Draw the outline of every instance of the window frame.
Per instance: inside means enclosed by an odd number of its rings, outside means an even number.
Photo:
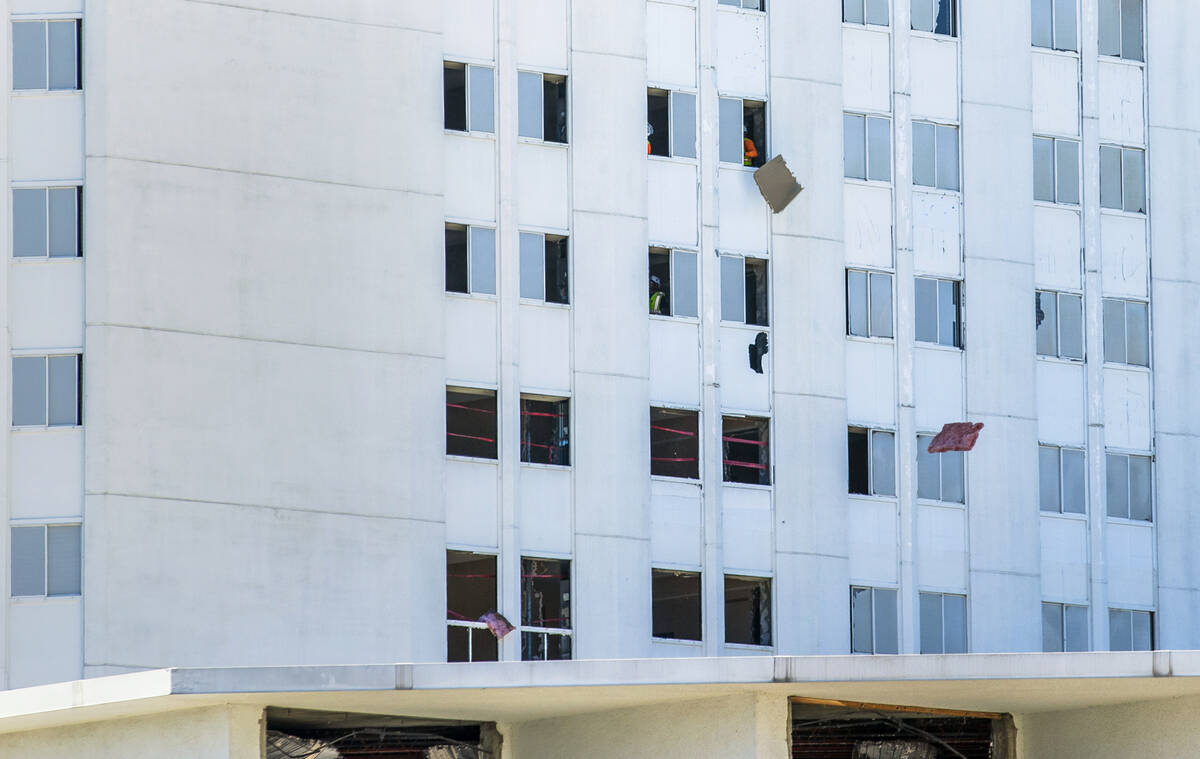
[[[444,450],[446,458],[476,462],[497,462],[501,461],[502,449],[499,437],[500,428],[499,417],[502,412],[498,388],[485,386],[457,383],[445,385],[443,420],[445,433]],[[490,394],[494,401],[495,406],[493,434],[497,437],[491,442],[495,449],[495,456],[476,456],[460,453],[451,453],[448,445],[449,439],[458,435],[450,431],[448,418],[449,400],[448,394],[454,392],[476,395],[486,395]]]
[[[9,601],[27,602],[46,601],[56,599],[83,598],[83,554],[84,544],[81,518],[70,518],[27,520],[15,519],[10,521],[9,544]],[[51,570],[50,530],[54,528],[79,528],[79,553],[78,557],[79,575],[78,583],[80,591],[72,593],[51,593],[50,582]],[[15,594],[16,568],[14,562],[16,557],[12,550],[12,536],[15,529],[37,528],[41,530],[42,545],[41,562],[41,578],[42,592],[38,594]]]
[[[651,565],[651,618],[652,623],[651,637],[653,641],[687,645],[698,645],[704,642],[704,596],[703,571],[699,568],[692,568],[682,569],[660,565]],[[684,575],[695,576],[698,587],[696,595],[699,637],[695,638],[679,637],[664,637],[654,633],[658,626],[655,619],[656,615],[655,578],[663,575],[673,575],[677,577]]]
[[[896,429],[858,425],[850,422],[847,427],[848,470],[849,468],[849,441],[851,432],[865,432],[867,439],[867,493],[860,493],[852,491],[848,482],[848,496],[857,497],[896,499],[898,495],[897,481],[898,477],[896,438]],[[875,454],[875,434],[886,434],[892,437],[892,474],[891,493],[882,493],[876,492],[876,474],[874,470]]]
[[[752,172],[766,163],[765,155],[769,155],[770,115],[768,108],[768,101],[749,96],[745,97],[739,95],[718,93],[718,166],[724,168],[735,167]],[[721,143],[723,124],[721,117],[720,106],[721,101],[738,101],[740,108],[739,132],[743,147],[740,152],[743,157],[741,161],[735,162],[723,160],[721,156]],[[761,140],[755,140],[755,148],[758,154],[758,164],[746,164],[744,145],[744,140],[747,136],[745,129],[745,125],[747,114],[747,103],[757,104],[749,110],[761,109],[763,125]]]
[[[1099,147],[1101,157],[1100,208],[1101,213],[1108,214],[1124,214],[1143,218],[1149,215],[1149,201],[1148,190],[1149,186],[1145,147],[1129,146],[1106,142],[1102,142]],[[1105,205],[1104,193],[1103,168],[1104,164],[1103,157],[1106,150],[1116,150],[1120,160],[1120,185],[1121,203],[1119,207]],[[1126,189],[1130,186],[1126,172],[1126,154],[1136,153],[1140,155],[1141,177],[1141,188],[1142,210],[1131,210],[1126,207],[1130,200]]]
[[[899,589],[894,587],[874,586],[851,584],[849,597],[850,623],[850,644],[849,648],[851,655],[894,655],[900,653],[900,624]],[[855,620],[854,601],[856,591],[865,591],[869,593],[870,603],[871,651],[856,650],[854,636],[854,624]],[[879,617],[878,610],[878,596],[882,593],[890,593],[895,604],[896,618],[894,622],[896,637],[894,644],[895,651],[880,651],[879,632],[877,622]]]
[[[571,277],[572,269],[570,236],[565,232],[547,231],[539,229],[527,229],[518,231],[518,291],[519,301],[523,304],[566,308],[571,306]],[[521,247],[522,238],[527,236],[540,238],[539,244],[541,267],[541,297],[535,297],[521,293],[524,261],[524,252]],[[550,257],[550,245],[560,241],[566,248],[566,266],[567,276],[565,301],[552,300],[548,299],[550,273],[548,265]],[[468,249],[468,260],[470,254]]]
[[[915,1],[910,7],[910,32],[920,35],[927,35],[931,37],[960,40],[959,3],[955,0],[946,0],[951,3],[950,20],[951,31],[947,34],[937,32],[937,15],[935,6],[934,25],[934,30],[930,31],[918,29],[914,26],[912,16],[912,9],[915,5]]]
[[[772,320],[771,308],[773,299],[771,295],[772,275],[769,255],[765,253],[746,253],[734,251],[718,250],[718,265],[723,268],[718,271],[720,303],[720,324],[739,325],[754,328],[758,331],[765,331],[770,328]],[[738,259],[742,261],[739,293],[742,299],[743,320],[726,319],[725,312],[723,272],[724,259]],[[759,262],[766,276],[765,295],[767,303],[765,309],[765,323],[758,323],[750,320],[750,304],[745,298],[746,291],[747,273],[751,266],[750,261]]]
[[[970,608],[967,594],[958,592],[946,592],[934,590],[919,590],[917,599],[918,645],[921,654],[954,654],[970,652]],[[924,623],[922,616],[922,603],[923,597],[936,597],[938,601],[938,611],[940,623],[940,651],[925,651],[923,643]],[[962,600],[963,614],[962,613],[963,624],[962,637],[963,651],[949,651],[946,618],[946,599],[949,597]]]
[[[1120,41],[1120,53],[1115,54],[1103,52],[1103,19],[1105,15],[1102,10],[1098,9],[1097,18],[1097,48],[1098,54],[1101,58],[1144,67],[1147,49],[1146,42],[1146,36],[1147,30],[1145,4],[1142,0],[1136,0],[1140,6],[1140,23],[1141,29],[1140,46],[1141,58],[1126,57],[1125,42],[1126,42],[1124,25],[1125,17],[1125,9],[1124,4],[1129,0],[1115,0],[1117,7],[1117,35]]]
[[[1085,363],[1087,358],[1086,334],[1086,303],[1083,293],[1079,292],[1035,289],[1035,349],[1038,359],[1042,360],[1049,359],[1062,361],[1076,364]],[[1042,353],[1040,348],[1037,344],[1037,331],[1036,312],[1041,307],[1039,297],[1046,295],[1054,295],[1055,345],[1055,350],[1053,354]],[[1063,354],[1063,322],[1062,318],[1064,298],[1073,298],[1079,301],[1080,329],[1078,340],[1081,355],[1077,357]]]
[[[849,339],[871,341],[895,341],[895,275],[891,271],[871,269],[853,266],[847,266],[845,272],[846,302],[846,335]],[[866,275],[866,313],[867,335],[860,335],[852,332],[851,302],[850,295],[850,279],[852,273]],[[873,277],[886,277],[888,281],[890,307],[888,311],[888,330],[890,334],[884,335],[875,333],[873,316],[874,312],[873,308],[874,292],[872,285]]]
[[[893,11],[890,0],[883,0],[885,11],[887,15],[887,21],[882,24],[868,20],[869,15],[868,10],[871,0],[843,0],[843,12],[842,23],[856,27],[862,27],[874,29],[885,29],[890,31]],[[863,20],[862,22],[853,21],[846,18],[846,9],[847,3],[854,3],[861,8]]]
[[[83,17],[80,13],[64,13],[19,15],[15,14],[10,17],[8,27],[10,74],[10,94],[17,96],[41,95],[53,93],[81,93],[84,87],[83,78],[83,35],[82,31]],[[16,88],[14,79],[16,72],[14,57],[14,25],[20,23],[42,23],[44,27],[44,61],[45,87],[37,88]],[[73,22],[75,46],[75,88],[51,88],[50,83],[51,60],[50,23]]]
[[[1091,633],[1091,627],[1089,617],[1089,605],[1055,601],[1042,601],[1042,635],[1043,641],[1042,652],[1047,653],[1070,652],[1084,652],[1092,650]],[[1084,613],[1084,649],[1068,648],[1068,609],[1082,609]],[[1058,648],[1051,650],[1047,649],[1045,643],[1047,632],[1045,625],[1045,617],[1048,610],[1054,611],[1046,607],[1057,607],[1058,622],[1061,633]]]
[[[729,486],[759,488],[772,488],[774,483],[772,449],[772,421],[770,416],[762,416],[757,413],[741,413],[722,409],[721,416],[721,440],[722,486]],[[752,440],[733,438],[726,434],[725,427],[728,420],[745,420],[760,426],[766,439]],[[758,464],[729,458],[726,449],[726,444],[738,444],[755,446],[765,449],[765,456],[760,455]],[[735,469],[742,468],[754,469],[760,473],[758,482],[745,482],[729,479],[731,467]]]
[[[664,255],[668,256],[669,278],[669,283],[664,296],[667,302],[670,314],[647,312],[651,318],[676,319],[698,322],[702,296],[699,283],[699,255],[698,251],[684,247],[673,247],[651,244],[648,251],[648,255]],[[675,283],[679,280],[677,262],[677,254],[684,254],[692,257],[695,262],[693,289],[695,296],[694,308],[696,315],[680,315],[677,308]]]
[[[718,0],[717,9],[729,12],[742,12],[764,14],[767,12],[765,8],[766,0]],[[747,3],[752,3],[756,6],[764,6],[764,7],[758,7],[748,6]]]
[[[479,661],[501,661],[501,642],[497,639],[497,659],[475,659],[473,650],[475,630],[486,631],[491,634],[487,625],[476,620],[454,619],[450,617],[449,601],[447,604],[447,662],[451,661],[449,657],[449,628],[465,628],[467,632],[467,645],[468,657],[464,663],[473,663]],[[463,550],[447,547],[445,552],[447,556],[447,574],[448,574],[450,554],[468,555],[492,559],[494,570],[496,574],[496,593],[490,609],[498,612],[499,608],[500,587],[499,576],[499,554],[487,551]],[[446,578],[447,598],[449,597],[449,576]]]
[[[1106,519],[1138,524],[1156,524],[1156,475],[1155,458],[1153,454],[1131,452],[1106,448],[1104,452],[1105,458],[1105,496],[1104,515]],[[1147,461],[1148,473],[1147,482],[1149,490],[1147,494],[1149,503],[1149,518],[1133,517],[1133,484],[1131,460],[1136,458]],[[1124,501],[1124,514],[1111,514],[1111,495],[1109,481],[1109,472],[1113,459],[1122,459],[1126,486]]]
[[[1108,607],[1109,619],[1109,651],[1139,651],[1143,650],[1150,651],[1158,650],[1156,644],[1157,625],[1156,612],[1150,609]],[[1131,635],[1129,648],[1118,648],[1113,646],[1113,635],[1115,626],[1113,622],[1114,615],[1125,614],[1130,616],[1130,628]],[[1132,624],[1134,614],[1142,614],[1147,615],[1148,633],[1148,648],[1142,649],[1134,647]]]
[[[1079,190],[1082,184],[1081,141],[1077,138],[1048,135],[1035,133],[1032,138],[1034,146],[1040,140],[1049,141],[1051,150],[1051,171],[1053,188],[1053,199],[1037,198],[1037,166],[1035,160],[1034,169],[1034,203],[1075,208],[1081,207],[1082,194]],[[1062,200],[1062,186],[1063,176],[1060,170],[1059,153],[1059,144],[1073,144],[1075,148],[1075,158],[1076,170],[1073,179],[1075,201]],[[1034,154],[1036,159],[1036,148]]]
[[[722,600],[724,607],[725,630],[723,643],[725,647],[742,648],[750,650],[760,650],[773,648],[775,644],[775,590],[772,576],[768,574],[757,574],[726,570],[722,574]],[[764,637],[760,629],[760,641],[765,637],[765,642],[729,641],[729,600],[730,580],[757,585],[766,589],[765,604],[760,605],[760,621],[762,616],[761,611],[765,605],[767,623]]]
[[[965,304],[963,280],[943,277],[914,274],[913,278],[914,288],[914,343],[920,343],[922,347],[937,346],[943,349],[960,351],[965,350]],[[918,323],[917,312],[920,306],[920,299],[916,294],[917,283],[921,280],[932,281],[936,283],[935,313],[938,335],[937,342],[928,341],[917,336],[916,328]],[[941,311],[941,283],[950,283],[956,296],[955,333],[953,341],[949,344],[941,341],[942,316]]]
[[[474,290],[473,273],[473,240],[472,229],[478,229],[491,230],[493,242],[493,290],[498,291],[499,277],[497,262],[499,255],[498,227],[494,224],[451,219],[445,219],[445,229],[456,228],[461,228],[465,231],[467,244],[466,251],[466,276],[468,291],[448,290],[449,284],[448,280],[444,281],[444,294],[453,297],[498,299],[498,292],[488,292]]]
[[[647,84],[647,99],[651,96],[665,96],[667,100],[666,116],[667,120],[666,128],[667,134],[668,154],[664,155],[648,152],[647,159],[677,161],[690,164],[698,164],[698,141],[697,124],[699,120],[699,95],[697,91],[684,88],[674,88]],[[677,95],[685,95],[692,98],[693,104],[692,139],[692,156],[676,154],[676,99]],[[649,126],[649,117],[646,122]]]
[[[963,507],[967,505],[968,490],[967,457],[963,451],[950,451],[931,454],[927,452],[928,446],[936,435],[937,431],[924,432],[918,431],[916,435],[917,455],[916,469],[917,477],[916,497],[919,502],[934,503],[944,506]],[[920,462],[922,455],[935,457],[938,465],[938,498],[935,499],[920,495]],[[945,499],[945,462],[948,455],[956,455],[960,464],[960,481],[962,485],[962,500],[958,501]]]
[[[525,659],[525,635],[541,636],[543,651],[549,651],[549,637],[554,636],[565,639],[569,650],[569,655],[561,660],[569,660],[574,658],[573,623],[572,610],[575,598],[573,559],[564,556],[530,555],[522,553],[520,557],[520,594],[521,613],[515,632],[520,636],[522,661],[551,661],[547,658],[539,659]],[[560,598],[560,605],[564,599],[566,604],[567,625],[563,627],[544,627],[525,623],[526,561],[551,561],[566,565],[567,583],[566,599]]]
[[[445,97],[443,85],[443,129],[447,134],[466,135],[481,137],[487,136],[494,139],[496,134],[496,120],[498,112],[497,102],[498,96],[496,84],[496,67],[494,62],[474,62],[462,60],[443,59],[443,69],[462,67],[464,74],[464,109],[466,130],[459,130],[445,127]],[[479,129],[472,125],[471,69],[486,69],[492,72],[492,116],[490,129]]]
[[[519,426],[520,430],[519,461],[523,466],[559,469],[570,469],[573,465],[571,457],[572,421],[572,398],[568,395],[551,395],[522,391],[519,395]],[[530,414],[541,414],[546,412],[525,411],[525,401],[544,403],[552,403],[565,408],[565,443],[557,447],[563,451],[566,461],[562,463],[532,461],[527,458],[530,454],[526,448],[531,447],[539,448],[549,444],[526,442],[526,417]]]
[[[35,182],[12,182],[9,191],[10,202],[9,207],[9,260],[18,263],[29,263],[53,261],[70,261],[84,258],[84,221],[83,184],[82,180],[67,180],[48,184]],[[43,197],[43,207],[44,222],[43,239],[45,252],[40,255],[16,255],[16,212],[15,195],[16,191],[40,191]],[[76,237],[75,244],[76,251],[74,256],[51,255],[51,236],[52,222],[50,210],[50,191],[75,189],[75,212],[74,216]]]
[[[571,98],[569,84],[569,73],[565,70],[552,71],[518,68],[517,110],[518,120],[517,141],[521,142],[566,147],[571,144]],[[539,79],[539,128],[540,136],[527,135],[521,134],[520,118],[521,114],[521,102],[520,83],[522,75],[536,75]],[[546,119],[545,108],[545,88],[548,76],[563,88],[564,109],[564,139],[547,139],[545,132]]]
[[[1039,45],[1033,40],[1033,32],[1031,23],[1031,47],[1036,50],[1069,54],[1079,56],[1080,40],[1079,5],[1077,0],[1071,0],[1072,6],[1072,15],[1071,20],[1073,32],[1074,48],[1063,48],[1057,46],[1058,31],[1060,26],[1058,0],[1044,0],[1049,3],[1050,11],[1050,47]],[[1031,17],[1033,9],[1031,5]]]
[[[10,404],[10,430],[34,430],[75,429],[84,427],[83,390],[84,386],[83,351],[76,349],[68,349],[60,351],[48,352],[17,350],[10,353],[10,386],[9,390]],[[15,359],[43,359],[43,422],[36,424],[17,424],[15,417],[16,408],[15,399],[16,384],[13,378],[12,366]],[[76,399],[74,424],[51,424],[52,417],[51,408],[52,395],[51,390],[51,359],[73,357],[76,361],[75,383]]]
[[[1104,311],[1110,302],[1118,302],[1122,304],[1123,327],[1123,360],[1118,361],[1109,357],[1107,349],[1103,352],[1103,363],[1127,367],[1137,367],[1148,370],[1153,366],[1152,345],[1151,310],[1149,301],[1134,298],[1114,297],[1101,297],[1101,325],[1105,326]],[[1146,330],[1145,334],[1146,356],[1146,364],[1129,362],[1130,331],[1129,304],[1135,304],[1144,306],[1146,311]],[[1108,340],[1106,328],[1102,343],[1106,348]]]
[[[1045,515],[1056,515],[1079,519],[1087,517],[1088,513],[1089,500],[1087,450],[1082,447],[1039,442],[1038,447],[1039,477],[1039,513]],[[1067,502],[1064,457],[1064,452],[1079,453],[1082,457],[1082,499],[1083,511],[1067,511],[1065,507]],[[1041,497],[1041,466],[1043,449],[1054,451],[1057,465],[1058,499],[1056,509],[1046,509]]]
[[[699,483],[702,479],[704,460],[704,447],[702,443],[702,431],[703,411],[699,408],[691,408],[651,402],[649,406],[650,414],[650,476],[652,480],[659,478],[669,482],[676,482]],[[694,414],[696,421],[696,460],[695,464],[696,472],[695,476],[679,476],[654,472],[654,448],[653,433],[655,426],[654,414],[655,410],[671,412],[679,414]],[[687,431],[678,431],[687,436]]]
[[[891,115],[862,111],[843,111],[843,180],[855,183],[890,187],[892,183],[894,158],[893,153],[893,132]],[[864,177],[850,176],[847,172],[847,163],[848,147],[845,141],[845,123],[848,118],[861,119],[863,130],[863,142],[861,146],[864,171]],[[887,165],[888,175],[886,179],[882,179],[872,176],[871,165],[871,120],[886,122],[887,146]]]
[[[913,189],[920,188],[922,192],[934,192],[961,195],[963,182],[962,145],[960,124],[922,119],[912,119],[911,124],[914,135],[912,141],[912,185]],[[926,125],[933,128],[933,184],[929,185],[918,182],[916,168],[917,160],[917,142],[915,138],[916,125]],[[948,129],[953,130],[955,136],[956,162],[955,187],[945,187],[939,184],[939,135]]]

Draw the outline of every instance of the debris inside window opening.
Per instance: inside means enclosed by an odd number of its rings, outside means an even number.
[[[522,660],[554,660],[571,658],[570,579],[570,560],[522,558],[521,596],[522,610]]]
[[[492,724],[384,715],[327,712],[269,707],[267,711],[265,759],[353,759],[360,756],[378,759],[492,759],[500,755],[500,737]]]
[[[797,759],[1008,759],[1011,755],[1010,718],[1000,714],[931,709],[927,712],[920,707],[861,704],[794,697],[792,708],[792,758]]]
[[[521,462],[566,466],[570,464],[569,417],[569,399],[527,395],[521,395]]]

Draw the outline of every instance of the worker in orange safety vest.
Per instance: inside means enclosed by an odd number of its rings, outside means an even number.
[[[758,156],[758,152],[755,144],[748,134],[748,129],[744,124],[743,129],[744,140],[743,138],[744,148],[744,166],[752,166],[755,160]]]

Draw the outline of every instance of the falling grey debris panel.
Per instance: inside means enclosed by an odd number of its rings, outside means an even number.
[[[778,214],[786,208],[790,203],[803,189],[787,165],[782,155],[777,155],[754,172],[755,181],[761,193],[774,213]]]

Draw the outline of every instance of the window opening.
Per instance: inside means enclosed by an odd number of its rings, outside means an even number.
[[[455,387],[446,387],[446,454],[452,455],[491,459],[497,459],[497,403],[495,390]]]
[[[953,503],[965,503],[965,457],[963,451],[951,451],[940,453],[930,453],[928,449],[934,438],[934,434],[918,434],[917,439],[918,498]]]
[[[897,590],[851,586],[850,593],[851,634],[851,653],[876,654],[898,654],[898,619]]]
[[[12,197],[13,231],[13,256],[20,258],[69,258],[82,256],[81,217],[81,187],[72,187],[14,189]]]
[[[1076,29],[1076,0],[1031,0],[1032,44],[1036,47],[1066,51],[1078,51],[1078,45]]]
[[[890,26],[888,0],[843,0],[843,21],[849,23],[882,26],[886,27]]]
[[[81,594],[81,524],[61,525],[12,526],[10,530],[11,586],[10,592],[13,597],[31,597],[76,596]]]
[[[1034,197],[1035,201],[1079,205],[1079,141],[1035,136],[1033,140]]]
[[[1042,616],[1043,652],[1080,652],[1088,650],[1089,629],[1086,606],[1070,605],[1060,603],[1042,602]]]
[[[1150,456],[1106,453],[1106,489],[1107,513],[1109,517],[1146,521],[1153,521],[1152,472],[1152,462]]]
[[[491,228],[459,225],[447,223],[445,227],[446,291],[468,294],[496,294],[495,230]]]
[[[886,117],[847,113],[843,115],[844,138],[844,177],[854,179],[891,182],[891,119]]]
[[[961,595],[923,592],[919,594],[921,654],[962,653],[967,652],[966,597]]]
[[[957,0],[912,0],[911,11],[911,29],[952,37],[958,37],[957,16]]]
[[[697,291],[697,257],[694,252],[651,247],[649,251],[649,314],[695,318],[698,314]]]
[[[722,254],[720,258],[721,264],[721,278],[722,320],[760,326],[769,326],[768,281],[768,261],[763,259]]]
[[[847,334],[852,336],[893,338],[892,320],[892,275],[888,273],[848,269],[846,274]]]
[[[1141,149],[1102,145],[1100,149],[1101,197],[1101,207],[1135,213],[1146,213],[1146,203],[1144,153]]]
[[[559,304],[568,304],[568,238],[560,235],[533,233],[520,233],[520,298]]]
[[[719,98],[720,133],[719,160],[724,163],[733,163],[746,166],[760,167],[765,163],[767,150],[766,137],[765,103],[760,101],[744,100],[735,98]]]
[[[650,407],[650,475],[693,479],[699,479],[699,412],[695,411]]]
[[[569,399],[521,394],[521,462],[568,466],[570,463],[569,429]]]
[[[894,433],[890,431],[869,429],[849,426],[847,435],[848,449],[849,493],[853,494],[895,496],[895,456]]]
[[[1143,0],[1099,0],[1099,54],[1118,57],[1128,60],[1144,61],[1143,26]]]
[[[689,93],[650,88],[647,97],[647,155],[696,158],[695,134],[696,112],[696,95]]]
[[[1109,608],[1110,651],[1121,651],[1153,650],[1154,628],[1152,612],[1117,609]]]
[[[920,277],[915,277],[915,337],[917,341],[926,342],[961,348],[963,344],[961,325],[961,283],[957,281]]]
[[[1037,348],[1038,354],[1082,361],[1084,355],[1082,315],[1082,297],[1078,295],[1045,291],[1038,291],[1035,295],[1035,317]]]
[[[78,354],[51,356],[16,356],[12,358],[12,426],[17,427],[46,427],[77,426],[81,424],[82,396],[82,357]]]
[[[494,133],[494,71],[493,67],[457,63],[446,61],[444,65],[443,77],[444,95],[444,128],[448,130]]]
[[[1085,453],[1082,449],[1066,448],[1050,445],[1039,445],[1039,502],[1041,512],[1086,514],[1086,486]]]
[[[741,416],[722,416],[723,482],[764,485],[770,485],[769,420],[765,418]]]
[[[570,561],[522,557],[521,586],[522,612],[522,660],[558,660],[571,659],[570,575]]]
[[[718,0],[718,5],[726,5],[750,10],[765,11],[765,0]]]
[[[913,121],[913,180],[915,185],[954,191],[959,191],[959,164],[958,127],[919,121]]]
[[[652,569],[652,615],[653,637],[668,639],[702,641],[702,627],[701,606],[702,586],[700,573],[662,569]]]
[[[71,91],[81,89],[80,74],[80,35],[81,21],[77,19],[62,20],[13,21],[12,26],[12,70],[14,90],[30,90]]]
[[[518,72],[518,136],[565,144],[568,140],[567,109],[567,80],[566,76],[531,72]]]
[[[1149,367],[1148,304],[1143,302],[1108,298],[1103,300],[1104,340],[1104,358],[1105,362],[1144,366]]]
[[[499,661],[499,641],[480,618],[497,609],[497,557],[490,555],[448,550],[446,554],[447,598],[447,662]]]
[[[771,582],[770,578],[724,575],[725,643],[764,646],[772,645],[771,616]]]

